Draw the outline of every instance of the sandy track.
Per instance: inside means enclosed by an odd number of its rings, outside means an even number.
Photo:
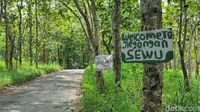
[[[44,77],[38,78],[28,83],[10,90],[3,94],[0,94],[0,112],[69,112],[73,111],[75,107],[77,104],[77,100],[79,100],[79,95],[81,94],[77,94],[80,89],[81,80],[82,78],[83,70],[79,69],[74,69],[76,70],[64,70],[54,73],[52,73]]]

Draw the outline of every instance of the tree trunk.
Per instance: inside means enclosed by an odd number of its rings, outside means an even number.
[[[19,62],[21,67],[22,63],[22,5],[23,1],[21,0],[20,1],[20,5],[18,7],[19,17],[20,21],[19,19],[19,26],[18,24],[19,28],[19,38],[18,42],[19,48],[18,47],[19,55]]]
[[[94,26],[91,24],[90,23],[88,16],[88,14],[87,16],[81,8],[77,0],[74,0],[74,2],[78,10],[82,16],[84,18],[87,30],[88,36],[89,39],[91,44],[92,44],[93,51],[94,55],[95,53],[97,42],[98,40],[94,38],[91,26]]]
[[[15,44],[15,38],[16,38],[14,33],[13,32],[13,36],[14,37],[10,36],[10,52],[9,57],[10,55],[9,59],[10,57],[9,62],[10,70],[13,70],[13,55]]]
[[[46,62],[46,45],[47,44],[43,43],[42,48],[42,56],[43,64],[47,63]]]
[[[4,12],[5,26],[5,39],[6,45],[5,58],[5,64],[7,69],[9,70],[9,47],[8,49],[9,45],[9,41],[8,37],[9,39],[8,35],[9,36],[8,32],[9,34],[8,29],[8,24],[7,11],[7,0],[4,0]]]
[[[97,44],[93,46],[95,46],[95,55],[96,57],[99,53],[99,49],[100,39],[98,29],[98,22],[96,12],[96,5],[94,0],[91,0],[92,12],[93,17],[94,31],[96,43]],[[97,78],[97,82],[100,90],[102,94],[104,91],[104,87],[105,89],[104,84],[103,74],[102,71],[97,71],[96,74]]]
[[[168,70],[169,69],[168,64],[167,62],[166,64],[164,64],[165,69]]]
[[[57,45],[57,57],[59,65],[62,66],[63,64],[62,65],[62,60],[61,51],[59,50],[62,50],[62,45]]]
[[[199,62],[200,64],[198,57],[198,48],[196,44],[195,46],[196,40],[195,38],[194,41],[194,46],[195,60],[195,66],[196,64],[195,69],[195,78],[197,79],[199,76]],[[197,39],[196,35],[197,31],[195,31],[195,36]]]
[[[144,66],[143,88],[143,97],[142,108],[142,112],[161,112],[162,110],[162,96],[163,78],[163,71],[164,65],[161,63],[145,63]],[[143,31],[157,29],[161,29],[162,27],[162,15],[161,0],[140,0],[141,2],[142,20],[142,26],[141,30]]]
[[[46,62],[46,41],[47,31],[46,26],[48,23],[46,25],[47,20],[46,16],[45,19],[46,21],[43,21],[43,29],[42,42],[42,57],[41,55],[43,64],[47,63]]]
[[[199,64],[200,62],[198,60],[197,50],[195,50],[195,61],[196,65],[195,76],[197,79],[199,76]],[[196,49],[197,49],[197,48],[196,47]]]
[[[94,56],[93,58],[99,54],[99,46],[100,40],[98,32],[98,22],[97,18],[96,11],[95,1],[93,0],[91,0],[92,12],[93,22],[90,22],[87,14],[87,10],[83,11],[83,10],[80,6],[78,1],[76,0],[74,0],[74,2],[79,12],[82,16],[85,22],[87,30],[88,37],[93,49]],[[101,71],[97,71],[96,74],[97,85],[100,90],[101,93],[105,92],[104,91],[104,83],[103,76]],[[94,25],[94,31],[92,30],[93,28],[92,28]]]
[[[184,59],[185,61],[184,56],[185,58],[184,53],[185,52],[181,49],[181,45],[179,45],[179,49],[180,55],[181,66],[184,78],[184,82],[185,90],[188,91],[190,90],[189,83],[189,82],[186,69]]]
[[[3,0],[1,0],[0,3],[0,22],[2,22],[3,12],[3,8],[4,8],[3,4]]]
[[[33,56],[32,49],[32,42],[33,38],[32,33],[32,0],[30,0],[28,5],[28,9],[29,23],[29,50],[30,64],[32,67],[33,63],[33,59],[32,54]]]
[[[173,70],[176,70],[177,66],[176,61],[177,57],[176,59],[176,48],[177,50],[176,46],[177,48],[176,42],[173,42],[173,46],[174,50],[173,53],[174,51],[173,56],[174,54],[173,58],[174,56],[173,61]]]
[[[121,53],[120,51],[121,47],[120,34],[120,30],[119,32],[120,28],[120,0],[115,0],[114,3],[113,11],[112,20],[112,28],[114,40],[114,68],[115,78],[115,82],[117,87],[120,87],[121,75]]]
[[[188,54],[188,73],[190,80],[192,77],[192,67],[191,62],[192,64],[191,59],[192,47],[192,43],[193,39],[191,37],[189,40]]]
[[[35,48],[36,52],[35,53],[35,58],[36,68],[38,68],[38,55],[39,57],[38,50],[39,47],[38,44],[39,46],[38,41],[38,2],[39,1],[35,0],[35,6],[36,20],[36,31],[35,44],[36,45]]]
[[[169,68],[172,69],[172,64],[173,63],[169,62]]]
[[[192,55],[193,38],[195,37],[194,33],[195,33],[196,30],[196,27],[199,24],[199,21],[195,25],[193,28],[191,32],[191,35],[189,39],[189,47],[188,47],[188,58],[190,58],[188,59],[188,74],[189,74],[189,78],[191,79],[192,78],[192,69],[193,68],[191,64],[191,55]],[[195,41],[195,40],[194,40]],[[195,43],[195,42],[194,43]],[[195,45],[194,46],[195,46]]]
[[[180,13],[179,28],[179,33],[178,44],[180,56],[181,66],[184,78],[184,82],[185,90],[188,91],[190,90],[189,83],[189,82],[186,69],[184,59],[185,61],[184,57],[185,58],[184,52],[185,48],[186,34],[186,30],[187,26],[186,23],[187,25],[186,20],[187,22],[186,17],[186,13],[185,16],[185,22],[184,29],[185,27],[184,34],[184,38],[182,43],[181,40],[182,26],[182,19],[183,13],[182,15],[183,7],[182,0],[180,0],[180,9],[181,13]]]
[[[109,40],[108,45],[105,40],[105,35],[102,31],[102,42],[103,44],[106,48],[108,54],[111,54],[111,50],[110,50],[109,46],[111,42],[111,37]]]

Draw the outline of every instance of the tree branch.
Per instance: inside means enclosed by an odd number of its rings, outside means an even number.
[[[196,24],[194,26],[192,30],[190,38],[193,38],[194,33],[197,26],[199,25],[200,21],[199,19]]]
[[[86,0],[87,5],[89,10],[88,11],[87,15],[88,15],[90,19],[90,23],[92,26],[91,27],[93,33],[94,30],[93,21],[91,11],[92,13],[91,8],[91,6],[89,0]]]
[[[1,6],[0,11],[0,21],[1,21],[3,13],[3,0],[1,0],[0,3],[0,8]]]
[[[79,12],[83,17],[85,21],[87,29],[89,39],[92,44],[93,48],[93,50],[94,50],[96,43],[94,38],[93,35],[91,28],[91,26],[87,15],[84,13],[77,0],[74,0],[74,2]]]
[[[87,18],[87,16],[82,9],[79,4],[77,0],[74,0],[74,2],[77,8],[81,15],[85,18]]]
[[[111,54],[111,52],[109,47],[110,43],[109,45],[110,41],[110,38],[108,44],[106,43],[105,39],[105,35],[106,34],[102,33],[102,41],[104,46],[105,46],[108,53],[109,54]]]
[[[95,38],[98,40],[96,40],[98,44],[99,43],[99,39],[98,30],[98,23],[96,11],[96,5],[94,0],[91,0],[92,9],[93,21],[95,34]]]
[[[71,11],[79,21],[84,32],[85,36],[89,39],[88,35],[82,22],[80,16],[79,18],[78,14],[76,14],[74,10],[65,3],[62,1],[60,1],[63,5]]]

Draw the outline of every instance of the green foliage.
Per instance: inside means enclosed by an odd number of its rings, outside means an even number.
[[[44,74],[59,70],[61,69],[61,67],[57,65],[52,64],[48,65],[46,65],[40,64],[38,68],[36,70],[35,66],[31,66],[27,63],[23,63],[22,68],[18,70],[8,71],[6,69],[4,65],[5,65],[3,61],[0,60],[0,91],[4,86],[12,84],[18,84],[23,83],[27,81],[40,76]]]
[[[32,57],[33,59],[36,53],[34,49],[38,48],[39,58],[38,62],[51,63],[58,63],[65,68],[74,68],[74,66],[81,68],[85,68],[88,64],[90,55],[91,55],[89,45],[89,40],[85,38],[84,33],[80,24],[76,17],[59,2],[55,0],[43,1],[38,2],[38,10],[37,14],[39,18],[38,21],[38,45],[35,44],[36,38],[36,14],[35,7],[36,1],[24,0],[22,6],[22,24],[21,22],[22,28],[22,54],[23,60],[30,60],[30,45],[32,49]],[[20,1],[13,0],[15,1],[10,1],[7,5],[7,13],[9,32],[11,38],[7,43],[9,48],[8,51],[10,51],[11,45],[11,40],[13,41],[13,59],[19,58],[19,46],[20,40],[19,35],[20,17],[17,6],[20,4]],[[5,27],[5,20],[6,19],[2,18],[0,26],[0,59],[5,59],[6,55],[5,53],[6,51]],[[32,30],[32,34],[30,31],[30,25]],[[33,36],[30,39],[30,33]],[[31,2],[31,6],[29,10],[29,8]],[[76,7],[71,7],[74,9]]]
[[[83,93],[84,95],[82,99],[82,102],[84,109],[85,112],[96,112],[103,111],[108,112],[112,111],[117,112],[129,112],[133,110],[140,110],[141,95],[142,79],[142,67],[137,65],[124,65],[122,68],[122,88],[117,90],[116,89],[114,83],[114,75],[112,71],[106,71],[104,72],[104,76],[106,88],[106,90],[105,94],[101,95],[98,90],[96,86],[95,77],[95,70],[94,68],[92,69],[89,67],[86,69],[83,80]],[[135,68],[138,67],[137,69]]]
[[[126,64],[122,65],[122,86],[120,89],[116,90],[114,83],[114,73],[111,71],[105,71],[104,74],[105,83],[106,87],[105,94],[100,94],[97,88],[95,78],[95,69],[90,66],[86,69],[84,74],[82,86],[83,86],[83,97],[81,101],[83,107],[83,111],[86,112],[136,112],[140,112],[142,99],[142,90],[143,80],[142,82],[143,74],[143,67],[139,64]],[[199,105],[200,84],[200,79],[192,79],[191,82],[191,92],[187,93],[184,92],[184,87],[182,73],[180,70],[172,71],[174,70],[165,70],[164,74],[163,97],[163,110],[165,110],[167,105],[171,105],[192,106]]]
[[[200,78],[198,79],[193,78],[190,80],[190,84],[191,90],[190,92],[185,92],[184,89],[184,79],[181,70],[174,70],[176,71],[170,70],[165,70],[164,80],[163,93],[163,105],[164,107],[168,105],[173,105],[190,106],[192,107],[197,106],[200,104],[200,97],[199,99],[200,91]]]

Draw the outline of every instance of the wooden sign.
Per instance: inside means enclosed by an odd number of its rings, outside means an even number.
[[[172,29],[168,28],[170,29],[161,29],[149,31],[147,31],[135,33],[122,34],[122,61],[125,63],[132,63],[136,62],[140,63],[147,62],[167,62],[173,59],[173,49],[172,42],[173,44],[172,37]]]
[[[108,70],[112,70],[112,61],[113,63],[112,59],[112,55],[99,55],[95,57],[96,69],[97,71]]]

